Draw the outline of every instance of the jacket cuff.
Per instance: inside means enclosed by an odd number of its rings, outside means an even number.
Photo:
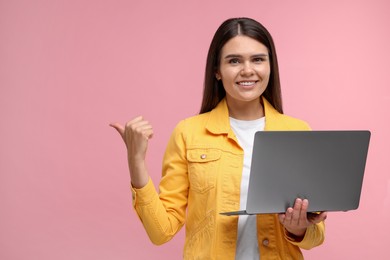
[[[131,184],[131,188],[133,207],[135,208],[137,204],[138,205],[144,205],[150,203],[156,194],[157,196],[156,191],[154,185],[150,177],[147,183],[144,187],[140,188],[134,188]]]
[[[291,235],[285,228],[284,231],[284,235],[287,241],[303,249],[307,250],[319,245],[322,244],[323,240],[323,234],[320,230],[320,226],[324,224],[322,223],[318,223],[320,224],[315,224],[308,227],[303,238],[296,239],[298,238],[291,236]]]

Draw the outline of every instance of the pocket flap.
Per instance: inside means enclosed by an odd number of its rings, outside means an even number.
[[[193,149],[187,151],[187,158],[189,162],[197,162],[199,163],[204,162],[208,162],[218,160],[221,156],[221,151],[216,149]]]

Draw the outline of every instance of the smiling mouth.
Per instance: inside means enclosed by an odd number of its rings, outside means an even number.
[[[257,83],[259,81],[242,81],[240,82],[236,82],[237,85],[244,86],[251,86]]]

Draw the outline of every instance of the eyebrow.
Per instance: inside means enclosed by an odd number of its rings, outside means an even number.
[[[237,54],[230,54],[226,56],[225,55],[224,59],[236,58],[240,58],[244,56]],[[259,54],[251,55],[251,58],[266,57],[268,57],[268,55],[263,53],[261,53]]]

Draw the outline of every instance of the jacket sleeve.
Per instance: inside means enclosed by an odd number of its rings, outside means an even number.
[[[185,148],[185,144],[182,132],[182,122],[175,129],[168,143],[166,151],[163,160],[162,177],[159,187],[159,192],[157,192],[150,178],[147,185],[139,189],[132,188],[133,202],[133,206],[145,229],[152,243],[159,245],[168,241],[181,229],[184,224],[187,203],[188,189],[189,185],[188,183],[187,164]]]
[[[323,222],[319,222],[321,223],[315,224],[307,228],[304,238],[300,241],[297,241],[293,238],[289,236],[287,231],[285,229],[285,238],[291,243],[303,249],[304,249],[308,250],[312,248],[320,245],[324,242],[325,236],[325,223]]]

